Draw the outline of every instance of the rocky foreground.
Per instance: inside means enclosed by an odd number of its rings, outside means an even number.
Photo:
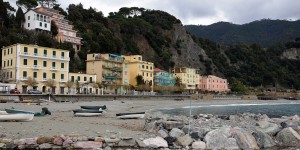
[[[0,149],[107,149],[105,150],[121,148],[122,149],[157,149],[155,148],[164,149],[263,149],[267,148],[272,149],[293,149],[300,148],[300,117],[296,115],[291,117],[271,118],[265,115],[247,114],[242,114],[226,116],[216,116],[208,114],[199,114],[190,119],[188,117],[180,116],[173,116],[163,115],[159,113],[148,113],[146,116],[144,130],[149,133],[149,138],[141,138],[137,139],[130,137],[118,137],[114,136],[106,137],[102,136],[92,137],[75,134],[67,135],[61,135],[45,137],[39,137],[19,139],[8,139],[0,136]]]

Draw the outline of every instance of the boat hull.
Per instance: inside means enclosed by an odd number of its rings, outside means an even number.
[[[90,113],[82,112],[78,112],[73,114],[75,115],[73,116],[84,117],[89,117],[102,115],[102,113]]]
[[[92,110],[86,109],[87,110],[80,109],[77,109],[73,110],[74,115],[76,113],[101,113],[104,112],[100,110],[96,110],[90,109]]]
[[[103,110],[107,109],[106,105],[102,105],[104,106],[81,106],[82,109],[95,110]]]
[[[33,120],[34,116],[34,114],[1,114],[0,117],[0,121],[29,121]]]
[[[5,109],[6,112],[12,114],[35,114],[35,112],[25,111],[21,110],[9,109]]]
[[[135,113],[122,113],[116,114],[117,118],[124,119],[133,119],[144,118],[145,114],[145,112],[137,112]]]

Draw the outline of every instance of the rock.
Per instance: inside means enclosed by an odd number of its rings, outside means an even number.
[[[19,146],[13,143],[6,143],[6,149],[15,149]]]
[[[138,145],[140,148],[144,148],[148,146],[142,141],[138,139],[136,139],[136,141]]]
[[[184,135],[186,136],[181,136],[177,138],[177,143],[178,141],[179,145],[184,146],[189,146],[193,141],[193,139],[188,135]]]
[[[124,140],[130,140],[134,138],[130,137],[122,137],[119,139]]]
[[[88,141],[88,137],[86,136],[80,136],[76,138],[78,142],[79,141]]]
[[[240,121],[240,117],[236,115],[230,115],[229,118],[229,120],[236,121]]]
[[[176,140],[176,138],[169,136],[165,138],[164,138],[167,142],[169,146],[173,146],[173,144]]]
[[[0,143],[12,143],[14,141],[11,139],[0,139]]]
[[[202,150],[206,149],[206,146],[205,142],[201,141],[196,141],[192,143],[192,149]]]
[[[39,145],[39,149],[51,149],[52,147],[52,145],[48,143],[42,143],[44,144]]]
[[[229,120],[230,119],[228,115],[220,115],[217,117],[223,120]]]
[[[3,149],[6,147],[6,144],[2,143],[0,143],[0,148]]]
[[[25,149],[37,149],[38,148],[38,144],[33,144],[29,145],[25,145]]]
[[[119,141],[118,146],[123,147],[132,147],[136,145],[136,143],[135,139],[121,139],[123,140]]]
[[[79,141],[74,144],[74,148],[85,149],[98,149],[102,148],[102,142],[87,141]]]
[[[116,135],[114,134],[109,137],[112,139],[116,139]]]
[[[209,132],[208,132],[204,138],[204,140],[206,143],[206,148],[209,149],[239,149],[238,145],[237,144],[235,139],[233,138],[229,138],[231,137],[230,128],[231,127],[221,127],[223,128],[216,129]]]
[[[280,145],[285,146],[300,146],[300,135],[294,130],[290,127],[286,128],[285,128],[282,130],[276,135],[276,139],[279,141]]]
[[[258,147],[259,146],[261,148],[269,148],[275,146],[275,143],[273,139],[267,134],[263,132],[259,131],[256,131],[251,134],[255,137]]]
[[[26,149],[26,145],[24,144],[22,145],[18,145],[17,149],[23,150],[21,149]]]
[[[154,120],[149,122],[149,120],[147,120],[144,126],[144,130],[150,132],[155,133],[160,130],[161,126],[160,128],[160,124],[158,120]]]
[[[37,144],[37,138],[26,138],[25,140],[25,144],[28,145],[33,145]]]
[[[170,136],[173,137],[177,138],[177,137],[185,135],[185,133],[181,130],[177,128],[173,128],[169,133]]]
[[[67,146],[72,144],[73,142],[72,138],[68,137],[64,139],[66,140],[63,141],[63,146]]]
[[[292,128],[298,132],[299,132],[298,127],[300,124],[300,122],[291,120],[287,120],[289,121],[281,122],[280,124],[282,127],[283,128],[291,127]]]
[[[158,131],[158,135],[159,135],[163,138],[167,137],[168,136],[168,132],[165,130],[162,129]]]
[[[111,147],[107,146],[102,150],[112,150]]]
[[[159,137],[155,137],[157,138],[149,138],[142,141],[148,146],[146,147],[150,147],[154,146],[158,148],[162,147],[164,148],[168,147],[168,145],[167,140],[166,142],[163,138]]]
[[[63,139],[60,137],[55,137],[53,141],[53,144],[56,145],[62,146],[63,144]]]
[[[297,115],[293,115],[295,116],[292,116],[291,120],[294,121],[300,122],[300,117]]]
[[[119,143],[120,139],[116,138],[116,139],[105,138],[104,140],[107,145],[112,147],[117,145]]]
[[[271,136],[273,136],[280,131],[280,126],[276,125],[278,124],[268,122],[266,121],[259,121],[256,123],[257,127],[255,127],[256,130],[267,133],[268,134]]]
[[[95,137],[94,141],[97,142],[103,142],[105,139],[102,137]]]
[[[37,142],[36,140],[37,144],[49,143],[54,141],[52,140],[55,138],[51,137],[41,137],[37,138]]]
[[[257,146],[256,140],[253,136],[253,135],[242,129],[238,127],[235,127],[231,129],[231,132],[230,130],[232,136],[236,139],[237,143],[239,146],[239,148],[244,149],[259,149],[258,144]]]
[[[172,130],[170,129],[177,128],[182,129],[184,127],[184,123],[180,121],[163,121],[163,125],[165,129]]]
[[[192,132],[194,135],[194,137],[191,135],[192,138],[197,140],[199,139],[195,137],[197,137],[196,133],[198,133],[198,137],[202,140],[203,140],[205,136],[210,130],[211,129],[205,128],[198,128],[200,129],[196,129]]]
[[[199,132],[192,132],[190,135],[192,139],[199,140],[200,138],[199,134],[197,133]]]
[[[24,145],[25,143],[25,139],[16,139],[16,141],[15,139],[13,143],[17,145]]]

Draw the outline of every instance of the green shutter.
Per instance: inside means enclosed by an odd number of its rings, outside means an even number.
[[[52,73],[52,79],[55,79],[56,75],[55,77],[55,73]]]
[[[43,76],[43,78],[46,79],[47,77],[46,78],[47,75],[44,71]]]

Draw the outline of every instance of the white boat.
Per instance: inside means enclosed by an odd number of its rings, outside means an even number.
[[[5,111],[0,111],[0,115],[5,114],[9,114]]]
[[[135,112],[133,113],[122,113],[116,114],[117,118],[124,119],[133,119],[144,118],[145,114],[145,112]]]
[[[96,113],[82,112],[81,112],[74,113],[74,116],[77,116],[80,117],[78,116],[83,117],[89,117],[102,115],[102,113]]]
[[[30,121],[34,118],[34,114],[0,114],[0,121]]]

